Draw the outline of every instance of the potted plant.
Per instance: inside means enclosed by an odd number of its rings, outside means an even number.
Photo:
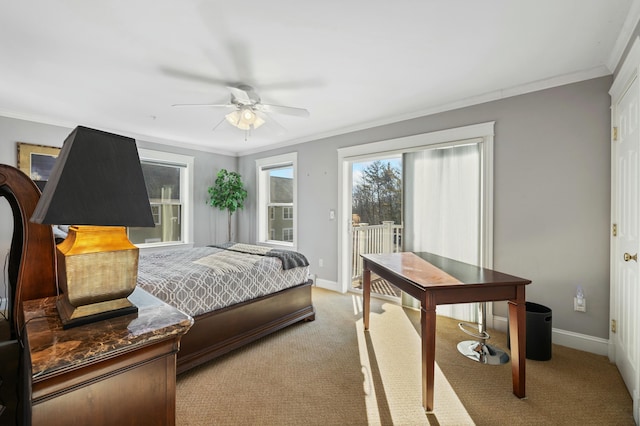
[[[228,241],[231,241],[231,221],[232,215],[235,211],[244,207],[243,203],[247,196],[247,192],[244,187],[240,173],[234,172],[230,172],[225,169],[221,169],[218,173],[213,186],[208,188],[209,198],[209,204],[214,207],[218,207],[219,209],[228,211]]]

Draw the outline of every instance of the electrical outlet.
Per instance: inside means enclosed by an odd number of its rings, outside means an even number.
[[[574,297],[574,311],[582,312],[586,312],[586,298],[582,298]]]
[[[319,259],[319,267],[320,267],[322,268],[324,263],[323,260],[324,259]]]

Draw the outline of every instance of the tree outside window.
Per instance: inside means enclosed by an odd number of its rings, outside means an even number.
[[[366,165],[360,164],[354,164],[354,179],[352,197],[352,215],[358,222],[373,225],[377,225],[385,221],[392,221],[397,224],[402,223],[402,173],[399,161],[377,160]]]

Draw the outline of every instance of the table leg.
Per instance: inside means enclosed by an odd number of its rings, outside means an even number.
[[[436,306],[428,292],[421,304],[421,329],[422,351],[422,386],[423,406],[427,412],[433,411],[434,403],[435,356],[436,334]]]
[[[367,269],[367,265],[365,261],[363,272],[363,313],[364,331],[369,329],[370,303],[371,283],[371,270]]]
[[[518,299],[508,301],[510,323],[509,328],[511,347],[512,369],[513,393],[518,397],[523,399],[526,395],[525,391],[526,371],[526,309],[524,291],[524,285],[518,291]]]

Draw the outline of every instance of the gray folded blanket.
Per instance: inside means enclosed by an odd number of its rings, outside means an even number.
[[[282,264],[283,270],[294,269],[292,268],[309,266],[309,263],[306,257],[301,253],[289,250],[277,249],[260,246],[230,242],[220,245],[210,245],[210,247],[254,255],[262,256],[275,257],[281,260]]]

